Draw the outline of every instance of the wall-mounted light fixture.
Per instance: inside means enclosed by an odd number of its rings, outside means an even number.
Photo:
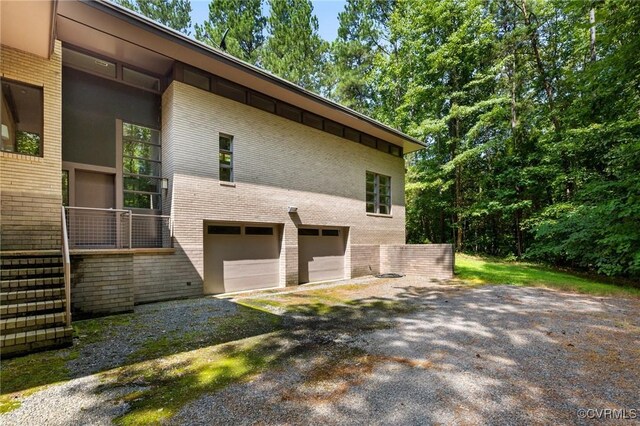
[[[164,190],[168,190],[168,178],[162,178],[160,179],[161,183],[161,188]]]
[[[8,140],[9,140],[9,130],[7,125],[3,124],[1,126],[1,139],[5,141]]]
[[[298,209],[297,207],[293,206],[289,206],[288,209],[288,213],[297,213]]]

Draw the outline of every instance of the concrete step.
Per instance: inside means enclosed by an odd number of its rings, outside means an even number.
[[[65,306],[65,299],[51,299],[53,300],[6,304],[0,305],[0,317],[5,318],[12,318],[28,316],[39,314],[51,313],[63,310]]]
[[[64,273],[64,268],[61,266],[55,266],[51,267],[8,268],[0,269],[0,280],[6,280],[27,279],[51,277],[62,276]]]
[[[0,337],[0,352],[3,357],[9,357],[32,352],[34,351],[68,346],[72,345],[73,328],[69,327],[59,326],[57,327],[51,327],[28,331],[22,331],[14,333],[4,334]]]
[[[0,292],[0,302],[4,304],[10,304],[39,301],[44,301],[52,299],[59,299],[64,298],[65,292],[63,287],[59,288],[38,289],[32,290],[20,290],[4,292]]]
[[[36,278],[26,279],[4,280],[0,281],[0,290],[3,291],[32,290],[47,288],[53,288],[64,287],[64,280],[63,276],[54,276],[52,277]]]
[[[14,318],[6,318],[0,319],[0,330],[1,334],[9,334],[30,331],[45,328],[64,326],[65,324],[66,314],[63,312],[57,312],[55,313],[43,314],[26,316]]]
[[[18,269],[23,268],[62,266],[62,256],[23,257],[10,257],[2,256],[0,259],[0,264],[3,269]]]

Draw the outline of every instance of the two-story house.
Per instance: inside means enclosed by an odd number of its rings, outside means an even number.
[[[355,277],[389,271],[422,273],[434,277],[449,277],[452,269],[451,247],[445,245],[405,246],[404,155],[424,147],[420,141],[120,7],[104,1],[1,2],[1,39],[2,133],[0,156],[2,283],[2,345],[4,354],[69,342],[71,309],[79,316],[129,311],[138,303]]]

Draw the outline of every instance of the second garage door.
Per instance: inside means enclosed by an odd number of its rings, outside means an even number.
[[[344,278],[344,265],[345,243],[344,237],[342,229],[299,228],[298,233],[299,237],[298,241],[299,249],[299,279],[300,283],[342,279]]]
[[[278,230],[277,226],[267,225],[227,225],[211,224],[205,226],[204,245],[204,294],[216,294],[263,288],[275,287],[279,285],[279,253]]]

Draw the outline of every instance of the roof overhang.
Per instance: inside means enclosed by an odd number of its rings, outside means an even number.
[[[36,1],[0,1],[0,41],[4,45],[42,57],[49,58],[53,50],[56,9],[58,4],[57,0],[40,0]]]
[[[405,153],[412,152],[424,148],[424,143],[364,115],[331,101],[214,48],[201,43],[129,10],[105,1],[74,0],[61,2],[58,7],[57,37],[64,42],[113,57],[135,65],[142,66],[135,61],[144,61],[151,71],[162,72],[163,67],[170,67],[174,60],[190,65],[326,118],[402,147]]]

